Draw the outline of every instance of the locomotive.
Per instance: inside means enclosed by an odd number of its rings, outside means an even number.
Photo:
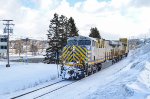
[[[120,38],[118,41],[101,39],[89,37],[79,36],[74,36],[76,37],[72,37],[67,40],[67,44],[63,49],[61,57],[60,56],[61,62],[61,75],[63,79],[80,79],[92,74],[96,72],[101,70],[102,66],[102,62],[103,63],[106,61],[112,60],[112,63],[114,63],[122,59],[122,58],[127,56],[129,51],[128,48],[128,39],[126,38]]]

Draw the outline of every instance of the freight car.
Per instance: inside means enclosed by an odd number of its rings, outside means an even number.
[[[120,40],[116,41],[111,40],[99,39],[89,37],[79,36],[75,36],[77,37],[72,37],[67,40],[67,44],[63,49],[61,57],[62,66],[61,67],[61,74],[62,78],[69,79],[80,79],[84,77],[92,74],[96,72],[101,70],[102,66],[102,63],[106,61],[112,60],[112,63],[114,63],[120,60],[124,57],[128,55],[128,42],[127,38],[120,38]]]

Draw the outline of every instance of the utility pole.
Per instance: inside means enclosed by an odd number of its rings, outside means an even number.
[[[26,63],[28,63],[27,52],[27,43],[29,39],[27,37],[26,40]]]
[[[7,23],[3,24],[4,26],[5,24],[4,33],[7,33],[7,56],[8,64],[6,64],[6,67],[10,67],[9,60],[9,37],[10,33],[13,33],[13,29],[9,26],[14,26],[14,24],[10,23],[12,21],[14,20],[1,20]]]

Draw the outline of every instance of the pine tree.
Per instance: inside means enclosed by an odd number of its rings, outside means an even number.
[[[62,14],[59,18],[58,13],[57,15],[55,12],[54,17],[51,21],[50,19],[50,23],[48,33],[47,35],[48,37],[49,42],[48,40],[49,47],[46,50],[46,56],[44,61],[47,63],[56,63],[56,58],[58,55],[59,54],[60,54],[63,48],[67,43],[67,38],[70,37],[78,36],[78,31],[74,22],[74,19],[71,17],[68,21],[67,17],[66,17],[63,15]]]
[[[63,15],[62,14],[59,18],[60,26],[60,31],[59,31],[61,35],[60,34],[61,43],[60,41],[61,45],[61,49],[63,49],[63,47],[67,44],[67,40],[68,26],[68,21],[67,17],[66,17]]]
[[[78,30],[76,26],[73,18],[71,16],[68,21],[68,26],[69,30],[68,34],[69,32],[68,37],[72,37],[80,35],[78,34]]]
[[[49,31],[48,29],[48,35],[47,33],[48,38],[49,42],[48,40],[49,48],[46,49],[46,56],[44,61],[46,61],[46,63],[55,63],[56,57],[56,53],[58,50],[59,44],[58,46],[59,37],[60,33],[59,35],[59,30],[60,24],[58,14],[56,14],[55,12],[54,17],[51,21],[50,19]]]
[[[97,38],[101,39],[100,33],[98,29],[95,27],[96,28],[91,28],[90,31],[89,37]]]

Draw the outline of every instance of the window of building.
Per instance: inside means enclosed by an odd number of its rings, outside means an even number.
[[[0,46],[0,49],[7,49],[7,46]]]
[[[7,42],[7,38],[1,38],[0,41],[3,42]]]

